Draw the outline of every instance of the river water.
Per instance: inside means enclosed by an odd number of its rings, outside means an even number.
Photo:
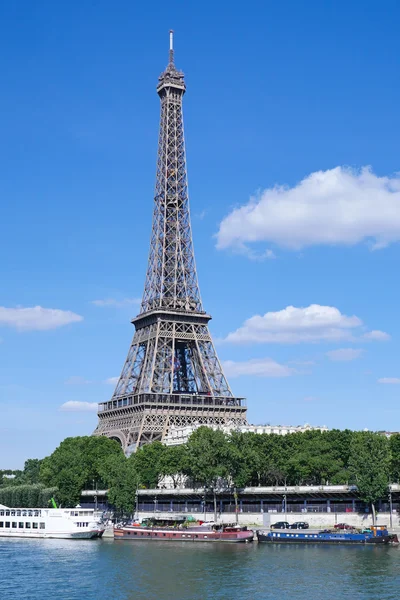
[[[295,546],[256,544],[239,544],[229,545],[184,543],[136,542],[105,540],[88,541],[50,540],[25,540],[0,538],[0,599],[47,600],[201,600],[209,599],[222,600],[279,600],[283,599],[332,600],[360,599],[383,600],[397,599],[400,588],[400,548],[390,547]]]

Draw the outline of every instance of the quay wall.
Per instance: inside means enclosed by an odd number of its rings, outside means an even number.
[[[239,513],[239,524],[246,525],[255,525],[267,527],[279,521],[286,521],[291,524],[297,521],[304,521],[308,522],[311,528],[333,528],[336,523],[344,522],[352,526],[362,528],[372,525],[372,515],[365,513],[308,513],[304,512],[283,514],[285,513]],[[141,512],[139,514],[140,518],[155,518],[162,519],[164,514],[172,521],[174,517],[178,517],[185,513],[179,512]],[[217,513],[218,522],[223,523],[231,523],[235,521],[235,513]],[[377,513],[377,523],[383,525],[390,526],[390,514],[386,512]],[[208,512],[206,513],[194,513],[193,515],[202,520],[214,521],[214,512]],[[392,525],[393,529],[400,529],[400,519],[398,514],[392,514]]]

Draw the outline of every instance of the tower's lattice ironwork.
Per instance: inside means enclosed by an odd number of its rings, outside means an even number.
[[[246,409],[244,400],[233,396],[217,356],[208,328],[210,317],[203,309],[197,277],[191,233],[182,106],[182,99],[186,89],[183,73],[175,68],[172,33],[170,33],[169,65],[159,78],[157,90],[161,103],[161,111],[153,219],[148,266],[140,314],[132,320],[136,330],[123,369],[111,400],[99,405],[99,421],[94,435],[104,435],[118,439],[125,450],[134,449],[153,440],[162,440],[171,425],[183,426],[197,424],[246,424]]]

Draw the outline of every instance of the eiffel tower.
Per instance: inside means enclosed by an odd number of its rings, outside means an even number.
[[[100,404],[98,412],[99,422],[93,435],[104,435],[119,441],[125,451],[133,451],[144,444],[163,439],[171,426],[210,425],[246,425],[246,408],[244,399],[233,396],[216,353],[208,327],[211,316],[203,310],[198,283],[191,233],[182,108],[182,100],[186,89],[183,72],[177,70],[174,63],[173,34],[171,30],[168,66],[159,78],[157,90],[161,103],[161,110],[153,219],[149,257],[144,292],[139,315],[132,320],[135,332],[123,369],[111,400]]]

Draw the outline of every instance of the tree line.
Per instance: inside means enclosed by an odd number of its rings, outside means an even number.
[[[205,489],[214,499],[216,507],[216,493],[223,489],[232,489],[236,503],[242,487],[251,486],[353,484],[357,486],[359,498],[373,507],[376,501],[386,497],[389,483],[400,481],[400,435],[393,435],[389,439],[377,433],[333,430],[326,432],[312,431],[287,435],[244,433],[233,431],[229,434],[201,426],[190,437],[187,443],[179,446],[165,446],[159,442],[146,445],[127,458],[116,441],[103,437],[78,437],[65,439],[51,455],[42,460],[32,459],[26,461],[23,471],[19,471],[13,479],[0,479],[0,503],[15,506],[19,495],[28,502],[27,486],[37,485],[43,490],[52,490],[58,503],[65,507],[78,504],[82,489],[108,489],[109,502],[120,512],[130,515],[134,510],[137,489],[154,488],[166,477],[170,477],[175,488],[184,477],[188,486]],[[14,488],[14,497],[8,496],[9,502],[2,501],[2,493],[8,488]],[[36,501],[45,499],[36,494]]]

